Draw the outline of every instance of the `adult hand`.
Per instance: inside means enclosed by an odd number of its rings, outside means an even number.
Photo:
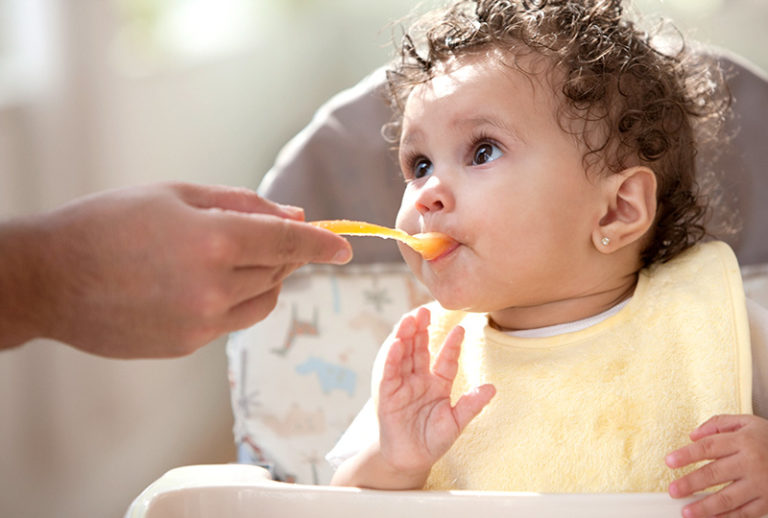
[[[333,233],[303,223],[303,210],[274,204],[245,189],[176,183],[164,183],[109,191],[82,198],[54,211],[0,225],[0,348],[17,345],[37,336],[60,340],[85,351],[109,357],[162,357],[189,354],[225,332],[243,328],[264,318],[275,306],[283,278],[300,266],[309,262],[344,264],[353,256],[348,242]]]

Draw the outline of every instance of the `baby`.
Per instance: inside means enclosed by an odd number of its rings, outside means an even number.
[[[403,246],[400,252],[437,301],[404,317],[382,348],[373,373],[373,413],[362,412],[334,450],[351,452],[337,471],[332,483],[384,489],[459,489],[561,492],[668,491],[675,498],[710,489],[715,492],[684,508],[684,516],[732,515],[755,517],[768,513],[768,420],[752,415],[751,347],[765,347],[750,340],[750,323],[765,330],[768,311],[746,303],[734,255],[722,242],[701,243],[707,206],[696,182],[694,138],[707,123],[721,121],[728,104],[714,70],[695,64],[684,49],[664,53],[626,17],[619,0],[539,1],[480,0],[460,2],[424,18],[404,40],[401,60],[389,74],[391,95],[398,114],[399,161],[407,183],[396,226],[410,233],[440,231],[458,243],[431,261]]]

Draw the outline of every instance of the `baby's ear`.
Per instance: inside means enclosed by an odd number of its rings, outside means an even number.
[[[593,231],[592,240],[598,250],[607,253],[613,252],[642,238],[652,226],[655,219],[657,205],[656,198],[657,183],[655,173],[647,167],[637,166],[628,168],[605,179],[605,197],[604,214]]]

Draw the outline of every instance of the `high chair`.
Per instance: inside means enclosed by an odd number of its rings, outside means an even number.
[[[456,517],[477,514],[488,517],[530,515],[544,517],[568,515],[572,517],[633,516],[679,517],[683,506],[694,499],[674,500],[662,493],[648,494],[549,495],[458,491],[444,492],[394,492],[324,487],[333,473],[323,458],[367,400],[371,365],[380,344],[403,313],[429,299],[404,265],[393,242],[371,238],[352,238],[356,258],[347,267],[305,266],[286,280],[276,310],[264,321],[232,335],[228,344],[231,390],[239,464],[183,467],[172,470],[150,485],[131,505],[125,518],[285,516],[389,516],[407,511],[409,515]],[[357,219],[392,226],[403,187],[393,151],[379,133],[391,114],[381,95],[384,73],[380,69],[354,87],[337,95],[322,107],[308,126],[286,145],[260,187],[261,194],[273,200],[305,207],[307,219]],[[764,201],[768,195],[768,151],[763,143],[768,112],[768,76],[737,57],[723,53],[719,57],[731,74],[729,85],[734,99],[735,119],[729,122],[729,133],[736,135],[715,159],[714,168],[726,171],[722,188],[736,195],[743,225],[738,235],[726,236],[741,261],[747,295],[768,307],[768,204]],[[712,164],[712,150],[704,149],[699,158],[702,164]]]

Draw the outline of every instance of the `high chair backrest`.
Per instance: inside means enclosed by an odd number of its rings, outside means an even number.
[[[404,186],[397,159],[397,151],[382,136],[382,126],[391,120],[392,113],[384,97],[385,72],[381,67],[355,86],[336,95],[318,110],[310,124],[295,137],[281,150],[273,167],[265,176],[259,188],[261,194],[275,201],[293,204],[304,208],[307,220],[328,219],[343,219],[362,220],[387,226],[393,226]],[[379,239],[361,239],[355,241],[353,264],[402,262],[394,242]]]
[[[250,328],[233,334],[228,344],[236,441],[241,462],[268,466],[279,479],[310,483],[327,483],[332,473],[323,458],[367,399],[371,366],[379,345],[403,313],[429,299],[405,267],[393,242],[359,237],[353,241],[355,264],[342,267],[304,267],[285,281],[278,306],[270,317]],[[359,219],[392,226],[403,188],[393,148],[381,137],[380,129],[392,115],[382,96],[383,70],[378,70],[353,88],[337,95],[319,110],[311,123],[285,147],[260,187],[261,194],[276,201],[305,207],[307,219]],[[701,150],[699,162],[723,170],[724,190],[736,194],[744,228],[738,234],[727,237],[743,264],[755,265],[745,275],[746,289],[768,307],[768,267],[759,263],[768,263],[768,170],[768,150],[763,143],[768,117],[768,79],[761,71],[725,53],[719,59],[733,73],[729,83],[733,96],[736,115],[727,132],[736,135],[713,162],[711,149]]]
[[[733,100],[733,117],[726,122],[725,134],[732,137],[729,142],[724,142],[722,149],[700,149],[697,159],[700,168],[712,168],[719,176],[724,197],[722,211],[736,214],[739,227],[734,235],[717,236],[732,245],[741,265],[754,265],[768,262],[768,202],[768,148],[765,144],[765,135],[768,128],[768,74],[740,57],[723,51],[718,51],[718,57],[728,77],[728,84]]]

